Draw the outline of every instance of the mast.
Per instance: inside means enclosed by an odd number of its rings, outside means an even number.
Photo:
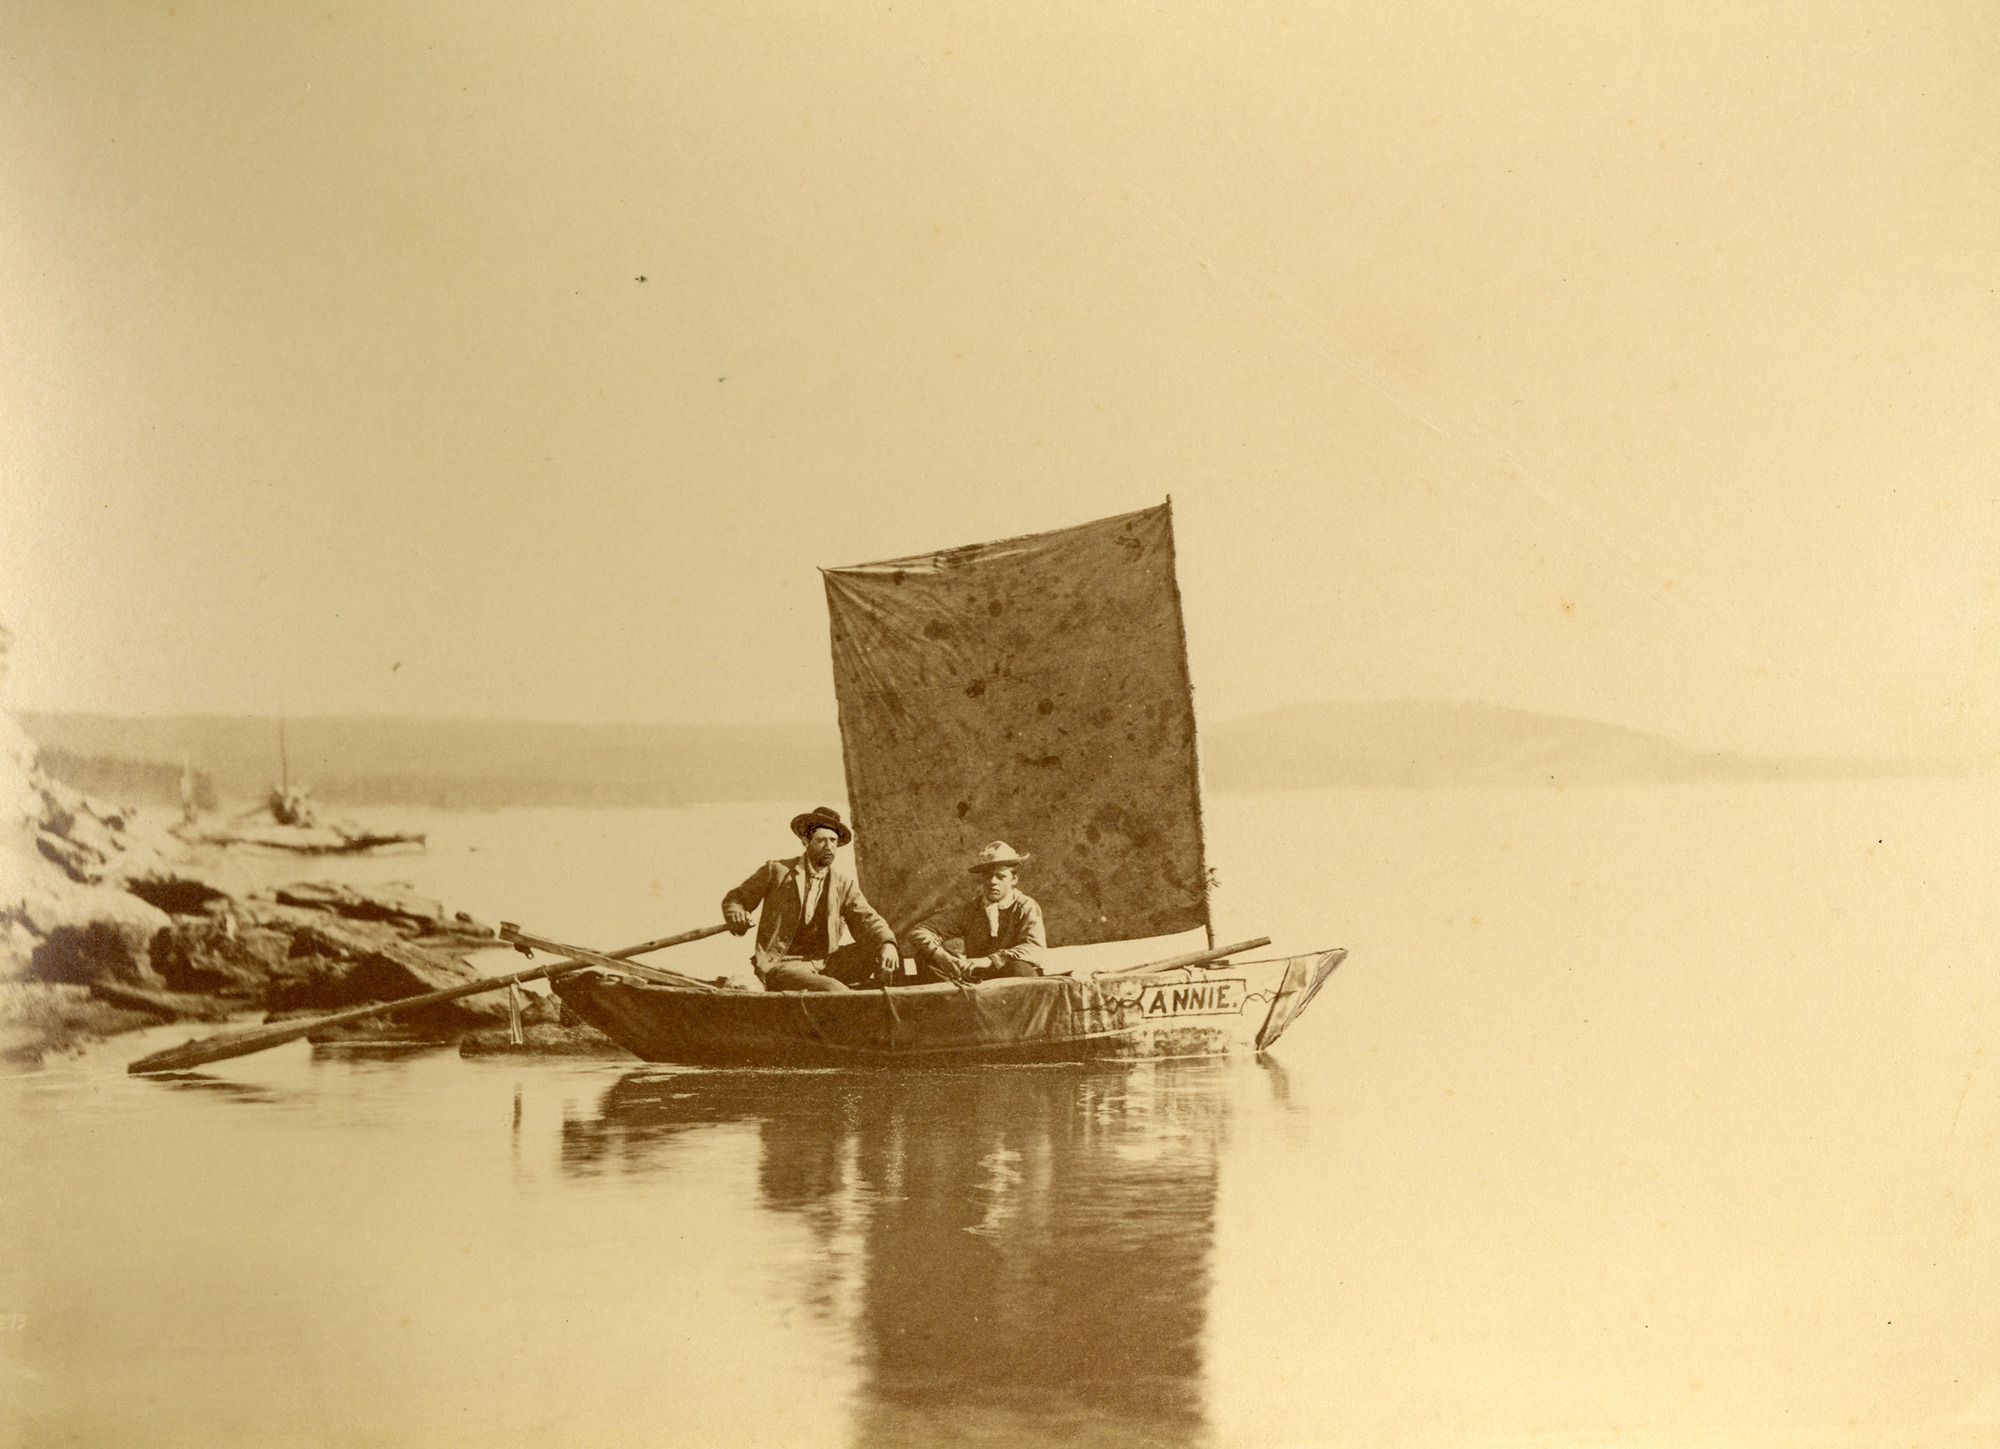
[[[1198,715],[1193,706],[1194,689],[1191,666],[1188,660],[1184,617],[1178,585],[1177,556],[1174,549],[1172,522],[1172,499],[1170,493],[1166,498],[1170,566],[1168,575],[1172,592],[1174,617],[1190,703],[1190,746],[1194,762],[1194,820],[1202,900],[1203,925],[1208,946],[1212,951],[1216,944],[1214,913],[1214,874],[1208,860],[1205,815],[1205,778],[1202,767]]]

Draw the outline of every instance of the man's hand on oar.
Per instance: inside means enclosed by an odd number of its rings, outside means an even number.
[[[972,984],[968,966],[964,958],[948,951],[939,951],[930,957],[928,964],[942,979],[952,984],[963,986]]]

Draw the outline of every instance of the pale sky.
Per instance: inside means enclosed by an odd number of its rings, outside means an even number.
[[[0,614],[16,640],[5,700],[16,708],[630,720],[831,719],[834,705],[818,569],[1065,525],[1174,498],[1197,707],[1214,719],[1317,698],[1463,698],[1588,716],[1717,746],[1770,749],[1929,748],[2000,729],[2000,8],[1990,3],[1738,5],[902,5],[0,3]]]

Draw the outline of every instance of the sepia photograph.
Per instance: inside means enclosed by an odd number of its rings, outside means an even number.
[[[1563,4],[528,4],[518,0],[0,0],[0,1449],[711,1449],[1979,1449],[2000,1443],[2000,67],[2000,9],[1984,0]]]

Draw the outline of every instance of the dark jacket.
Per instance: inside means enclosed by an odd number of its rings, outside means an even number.
[[[725,911],[733,903],[748,914],[760,911],[752,960],[760,977],[769,965],[785,956],[804,923],[802,919],[804,860],[803,856],[767,862],[722,898]],[[843,944],[843,924],[856,938],[873,946],[894,943],[894,935],[884,919],[870,906],[854,877],[835,864],[829,867],[823,897],[826,908],[828,956]]]
[[[963,955],[969,958],[990,957],[996,970],[1021,962],[1043,972],[1048,962],[1046,929],[1038,902],[1017,891],[1010,902],[999,909],[999,933],[990,930],[983,900],[974,898],[939,913],[911,931],[912,953],[928,963],[944,953],[947,941],[958,940],[963,943]]]

